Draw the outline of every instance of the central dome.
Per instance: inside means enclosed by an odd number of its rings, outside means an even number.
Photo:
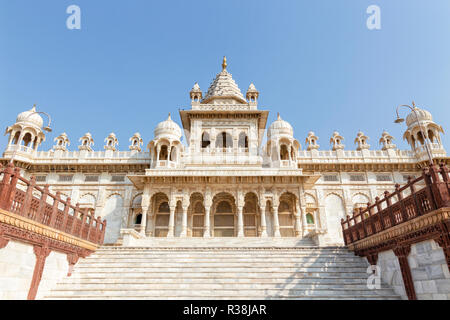
[[[16,123],[24,123],[35,126],[39,128],[42,128],[43,124],[43,120],[41,116],[36,112],[36,108],[34,105],[33,108],[27,111],[25,111],[21,113],[17,116]]]
[[[268,138],[270,139],[271,137],[278,136],[286,135],[290,137],[293,137],[293,129],[291,125],[286,121],[282,120],[279,114],[278,113],[277,120],[272,123],[268,129]]]
[[[157,126],[154,131],[155,139],[164,138],[166,138],[174,140],[180,140],[181,136],[182,136],[182,132],[180,128],[177,123],[176,123],[171,119],[170,112],[167,120],[160,122]]]

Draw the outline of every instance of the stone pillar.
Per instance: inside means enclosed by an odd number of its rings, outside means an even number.
[[[301,220],[301,210],[300,206],[297,201],[296,205],[295,222],[294,232],[296,237],[300,237],[302,235]]]
[[[260,237],[267,237],[267,229],[266,218],[265,211],[266,207],[264,206],[260,206],[261,214],[261,233]]]
[[[273,206],[273,223],[274,233],[274,237],[281,237],[281,236],[279,228],[278,210],[278,206]]]
[[[42,246],[34,245],[33,249],[36,256],[36,261],[34,269],[33,276],[27,298],[29,300],[34,300],[36,296],[43,272],[44,271],[45,261],[51,251],[47,245]]]
[[[147,223],[147,219],[148,207],[144,208],[143,206],[142,211],[142,215],[140,229],[140,233],[145,236],[146,227]]]
[[[186,237],[187,235],[187,229],[188,215],[187,217],[188,206],[184,205],[182,207],[182,228],[181,232],[180,237]]]
[[[169,219],[168,232],[167,237],[170,238],[174,237],[175,216],[175,212],[176,206],[172,206],[174,205],[170,206],[170,214]]]
[[[237,237],[244,237],[244,229],[243,212],[243,206],[239,206],[237,207],[238,221],[238,228]]]
[[[147,217],[148,212],[150,207],[150,187],[149,185],[145,185],[141,203],[142,212],[142,216],[140,228],[140,233],[145,236],[146,235]]]
[[[209,238],[210,236],[210,206],[206,205],[205,204],[205,208],[204,225],[204,232],[203,237],[205,238]]]
[[[408,256],[411,249],[411,245],[400,245],[393,249],[393,250],[398,259],[400,266],[402,276],[405,290],[409,300],[417,300],[414,284],[412,277],[410,266],[408,260]]]

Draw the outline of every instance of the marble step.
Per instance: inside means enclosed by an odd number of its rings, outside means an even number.
[[[250,264],[246,265],[230,266],[225,265],[217,267],[205,266],[200,266],[196,265],[187,267],[176,263],[176,266],[170,267],[166,267],[158,265],[147,265],[139,267],[137,266],[128,266],[124,271],[124,267],[110,266],[105,266],[99,267],[93,266],[89,267],[77,266],[76,271],[86,269],[90,272],[117,272],[124,273],[122,272],[135,273],[156,272],[160,273],[169,272],[184,272],[188,271],[195,272],[215,272],[220,269],[223,272],[246,273],[258,271],[262,270],[261,266],[255,266]],[[265,266],[262,271],[268,272],[279,272],[279,271],[296,273],[321,272],[339,272],[344,273],[365,272],[368,267],[349,267],[305,266],[296,267],[289,265],[287,266],[275,266],[277,267]]]
[[[214,246],[249,247],[261,247],[278,246],[291,247],[298,246],[313,247],[317,245],[310,239],[305,238],[301,239],[293,237],[294,238],[281,238],[267,237],[263,238],[259,237],[244,237],[240,238],[236,237],[213,237],[209,238],[197,237],[186,237],[182,238],[178,237],[168,238],[146,237],[148,238],[136,239],[132,239],[133,246],[149,247],[153,248],[162,246],[167,247],[189,247],[194,246],[196,247],[201,246],[205,247]]]
[[[144,289],[140,290],[134,289],[101,289],[97,290],[93,289],[89,290],[51,290],[56,296],[60,296],[64,295],[69,297],[73,295],[85,296],[96,295],[99,297],[110,296],[161,297],[190,296],[192,300],[198,297],[211,297],[230,296],[234,297],[257,296],[276,296],[283,295],[304,296],[308,295],[317,297],[324,296],[333,296],[348,295],[357,296],[361,295],[384,296],[392,295],[392,291],[383,289],[371,291],[367,290],[335,289],[289,289],[275,288],[273,289],[240,289],[202,290],[180,289]]]
[[[358,264],[359,266],[366,265],[358,259],[342,258],[338,259],[320,258],[310,258],[306,257],[298,258],[287,258],[283,259],[270,257],[264,258],[233,257],[226,259],[227,263],[249,263],[271,265],[269,264],[289,263],[297,265],[298,264],[318,263],[331,264],[336,263],[347,264]],[[155,264],[168,263],[168,258],[122,258],[118,259],[108,258],[96,258],[82,261],[81,260],[79,265],[88,266],[86,265],[107,264],[121,264],[126,263],[129,265],[148,263]],[[175,263],[193,264],[194,263],[210,263],[214,264],[219,263],[224,263],[224,259],[217,258],[193,257],[188,258],[184,258],[170,259],[170,262]]]
[[[228,260],[224,261],[208,261],[202,260],[180,261],[173,259],[169,262],[148,260],[139,262],[125,261],[106,262],[94,260],[88,261],[84,261],[77,266],[77,268],[127,268],[131,267],[136,268],[152,267],[165,268],[174,268],[179,267],[182,263],[184,268],[197,267],[212,267],[228,268],[241,267],[256,268],[275,267],[279,268],[284,267],[322,267],[351,268],[360,268],[365,266],[360,264],[362,262],[330,261],[326,262],[322,261],[298,261],[294,262],[276,261],[237,261],[233,262]]]
[[[262,284],[281,284],[292,283],[293,278],[272,277],[256,278],[243,277],[239,278],[233,277],[194,277],[190,278],[180,277],[150,278],[133,278],[129,277],[125,278],[104,278],[98,277],[86,278],[88,277],[78,278],[70,277],[65,279],[59,284],[95,284],[99,283],[104,284],[121,284],[125,283],[134,284],[192,284],[241,284],[253,283]],[[352,284],[359,285],[366,285],[367,281],[367,277],[359,278],[327,278],[321,277],[319,278],[295,278],[297,279],[295,283],[315,285],[315,284],[326,285],[339,285],[344,284],[348,285]]]
[[[351,284],[339,283],[329,284],[293,283],[289,282],[283,283],[256,283],[249,282],[245,283],[241,282],[237,283],[200,283],[196,282],[190,283],[135,283],[109,282],[85,283],[82,282],[78,283],[69,283],[59,283],[53,290],[54,292],[61,291],[68,291],[72,290],[87,291],[93,290],[98,291],[107,290],[105,291],[122,290],[146,290],[150,291],[157,290],[243,290],[327,290],[367,290],[367,284]],[[385,293],[391,289],[383,285],[378,291]]]
[[[128,278],[135,278],[137,277],[142,279],[149,278],[154,278],[154,279],[167,277],[188,278],[193,278],[216,277],[220,276],[238,278],[251,278],[272,277],[274,273],[273,271],[262,271],[256,270],[251,272],[223,272],[219,270],[216,270],[212,272],[206,272],[202,271],[198,272],[187,271],[175,272],[167,272],[162,273],[158,272],[121,273],[115,272],[93,272],[89,270],[78,270],[73,273],[72,277],[77,278],[96,278],[115,279],[119,278],[123,279]],[[368,274],[364,272],[310,272],[306,273],[300,272],[293,273],[292,271],[279,271],[275,273],[277,278],[303,279],[304,278],[327,278],[344,279],[357,277],[358,278],[367,278]]]
[[[352,295],[338,296],[333,295],[316,297],[308,295],[288,296],[279,295],[271,297],[263,296],[247,296],[243,297],[229,296],[212,297],[208,296],[199,296],[195,297],[195,300],[383,300],[401,300],[398,296],[394,295],[386,296],[360,295],[356,296]],[[182,296],[161,296],[157,297],[137,296],[103,296],[99,297],[98,295],[73,295],[69,297],[62,295],[58,296],[54,296],[46,297],[43,299],[58,300],[69,300],[67,299],[76,300],[118,300],[194,300],[190,295]]]
[[[116,252],[118,253],[98,253],[91,256],[88,258],[95,257],[102,257],[127,258],[138,257],[145,258],[160,257],[164,258],[169,257],[190,257],[194,256],[205,257],[251,257],[276,257],[281,258],[286,257],[290,257],[294,258],[299,257],[326,257],[333,258],[342,257],[355,258],[355,255],[347,253],[328,253],[296,252],[275,252],[271,253],[253,252],[216,252],[155,252],[129,253]]]

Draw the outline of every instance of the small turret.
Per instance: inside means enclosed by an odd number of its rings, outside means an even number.
[[[362,132],[360,130],[357,134],[357,136],[354,141],[355,144],[357,144],[357,148],[356,150],[360,151],[365,149],[369,149],[370,147],[370,145],[366,142],[370,139]]]
[[[106,143],[104,147],[105,151],[106,150],[116,151],[116,147],[118,144],[118,140],[115,135],[114,133],[110,133],[107,138],[106,137],[104,141],[106,142]]]
[[[54,139],[54,141],[57,143],[53,146],[53,150],[58,151],[67,151],[67,147],[70,146],[70,141],[68,138],[67,134],[65,132],[63,133]]]
[[[78,148],[81,152],[82,150],[89,151],[93,151],[92,146],[94,145],[94,141],[91,134],[88,132],[82,137],[78,140],[82,143],[78,146]]]
[[[330,139],[330,144],[332,144],[332,151],[341,150],[345,148],[345,145],[341,144],[344,139],[337,131],[335,131]]]
[[[317,144],[318,138],[315,134],[314,132],[310,131],[308,134],[308,135],[305,142],[307,146],[307,150],[309,151],[311,150],[315,150],[319,149],[319,145]]]

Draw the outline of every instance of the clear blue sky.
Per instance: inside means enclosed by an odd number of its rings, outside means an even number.
[[[48,150],[53,144],[53,138],[65,130],[71,140],[71,150],[76,150],[81,136],[88,131],[94,136],[96,150],[103,150],[104,139],[111,131],[117,134],[120,150],[128,150],[129,138],[137,131],[143,136],[146,145],[153,137],[153,128],[171,112],[174,120],[181,124],[177,109],[190,107],[189,92],[196,80],[204,92],[220,69],[222,56],[227,55],[229,70],[244,94],[251,81],[260,91],[259,107],[270,111],[269,124],[274,120],[278,112],[293,125],[295,136],[303,145],[308,131],[313,130],[318,135],[321,149],[329,149],[329,138],[335,129],[345,137],[346,149],[355,149],[353,141],[359,128],[369,136],[372,149],[379,149],[378,140],[384,128],[394,136],[399,147],[408,148],[402,137],[405,126],[393,124],[395,106],[415,101],[417,105],[430,111],[437,123],[450,131],[450,0],[421,1],[415,0],[352,0],[264,1],[258,0],[210,1],[156,1],[132,0],[128,1],[48,0],[42,1],[0,0],[0,126],[4,128],[14,123],[17,114],[37,103],[38,109],[52,114],[54,132],[49,135],[41,150]],[[366,8],[373,3],[381,7],[381,30],[369,31],[366,26]],[[80,6],[82,14],[81,30],[67,30],[66,25],[66,8],[73,4]],[[450,137],[444,134],[443,143],[450,152]],[[0,150],[4,149],[8,138],[0,138]]]

